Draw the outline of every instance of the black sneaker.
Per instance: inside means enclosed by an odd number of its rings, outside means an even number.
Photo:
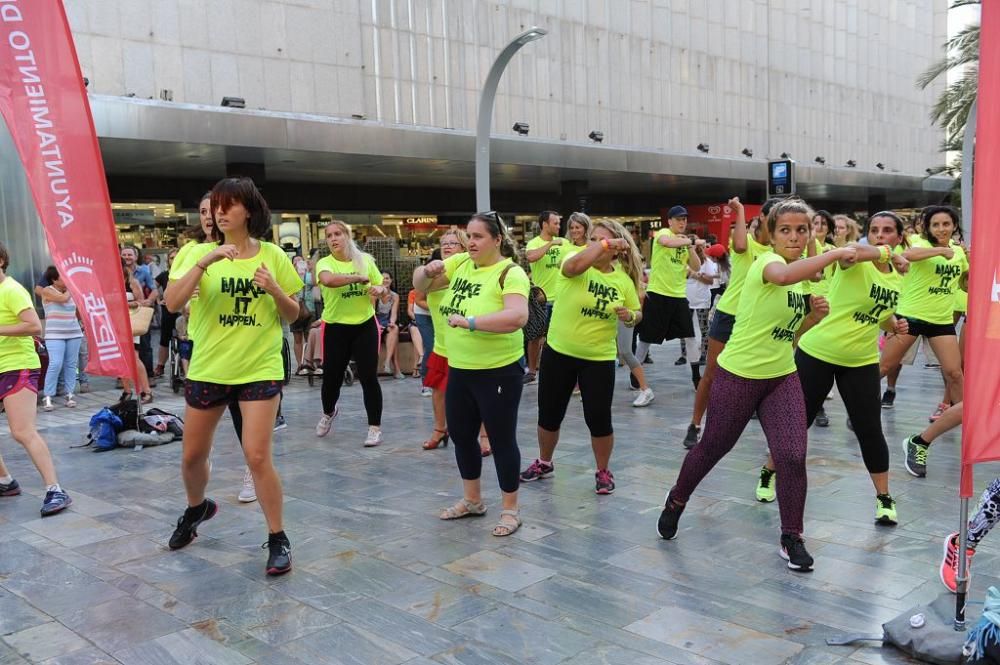
[[[66,492],[61,489],[47,491],[40,511],[41,517],[51,516],[64,510],[72,504],[72,500]]]
[[[700,429],[697,425],[689,424],[686,435],[682,443],[686,449],[691,449],[697,444],[700,431]]]
[[[789,534],[782,534],[780,544],[779,555],[788,562],[787,565],[789,569],[799,572],[811,572],[814,561],[805,548],[804,542],[801,537]]]
[[[290,552],[290,542],[283,532],[275,534],[269,534],[268,542],[262,545],[262,549],[269,549],[269,554],[266,566],[266,574],[270,576],[282,575],[290,571],[292,567]]]
[[[595,473],[595,493],[601,495],[606,495],[611,494],[615,491],[614,475],[607,469],[599,470]]]
[[[658,520],[657,528],[657,532],[660,537],[667,540],[673,540],[676,536],[680,517],[684,510],[685,506],[673,507],[669,491],[664,502],[664,507]]]
[[[896,391],[894,390],[886,389],[882,396],[881,401],[881,407],[884,409],[892,409],[894,406],[894,402],[896,395]]]
[[[21,489],[17,480],[12,478],[10,483],[0,483],[0,496],[15,496],[21,494]]]
[[[818,412],[815,418],[814,424],[819,427],[824,428],[829,427],[829,419],[825,411],[822,407]]]
[[[676,359],[674,365],[676,366],[680,366],[686,364],[687,364],[687,357],[682,355]]]
[[[218,511],[218,506],[213,500],[206,498],[202,505],[187,508],[182,516],[178,519],[176,528],[169,540],[169,548],[173,550],[183,548],[192,542],[197,536],[197,528],[201,523],[214,517]]]
[[[654,361],[652,355],[648,352],[646,357],[643,362],[643,364],[654,364]]]

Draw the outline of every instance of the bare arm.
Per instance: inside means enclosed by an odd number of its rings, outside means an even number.
[[[425,293],[419,290],[415,289],[416,293],[415,294],[414,302],[416,306],[425,309],[429,310],[429,306],[427,301],[427,297]]]
[[[697,272],[691,271],[689,274],[690,277],[701,283],[711,285],[715,279],[711,276],[709,276],[699,271]]]
[[[528,302],[525,296],[518,294],[507,294],[503,296],[504,308],[499,311],[475,317],[475,332],[484,332],[502,334],[514,332],[522,328],[528,321]],[[469,323],[467,318],[454,313],[449,319],[448,324],[453,327],[469,328]]]
[[[666,234],[661,234],[655,241],[662,246],[670,248],[678,248],[690,246],[694,244],[694,242],[691,238],[684,236],[670,236]]]
[[[418,292],[427,293],[443,289],[449,285],[449,280],[445,272],[443,261],[436,260],[416,269],[413,276],[413,286]]]
[[[23,337],[40,335],[42,331],[41,322],[34,308],[28,307],[18,314],[19,323],[5,326],[0,326],[0,336]]]
[[[903,257],[912,262],[925,260],[939,256],[942,256],[950,260],[954,255],[954,251],[949,247],[910,247],[903,252]]]
[[[59,303],[65,303],[67,302],[72,298],[68,292],[61,292],[52,286],[42,288],[40,294],[43,301],[49,301]]]
[[[546,252],[555,244],[557,245],[562,243],[563,238],[553,238],[552,240],[539,247],[534,249],[526,250],[525,254],[527,259],[531,263],[536,262],[545,256]]]
[[[785,286],[808,280],[827,266],[839,260],[845,260],[851,263],[856,255],[853,247],[844,247],[824,253],[818,256],[797,260],[789,264],[776,261],[768,264],[763,271],[764,281],[781,286]]]
[[[399,308],[399,295],[393,292],[390,292],[389,297],[391,304],[389,324],[390,326],[394,326],[397,324]]]
[[[733,252],[740,254],[744,253],[748,249],[747,234],[747,226],[745,218],[745,209],[738,197],[734,197],[728,203],[729,207],[736,212],[737,217],[732,229]]]
[[[689,251],[688,266],[695,273],[699,272],[702,264],[697,252],[692,249]],[[704,241],[699,240],[698,243],[700,244],[704,244]]]
[[[572,278],[584,273],[606,252],[619,252],[627,248],[627,240],[615,238],[606,240],[607,250],[601,242],[594,242],[588,243],[587,247],[564,261],[561,269],[562,275],[568,278]]]

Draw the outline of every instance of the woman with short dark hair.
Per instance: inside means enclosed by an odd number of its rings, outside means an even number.
[[[68,408],[74,408],[76,404],[73,393],[76,384],[78,360],[83,337],[76,306],[55,266],[49,266],[45,272],[45,279],[50,285],[42,289],[42,299],[45,316],[45,341],[49,356],[49,363],[44,380],[43,397],[43,409],[50,412],[53,408],[52,400],[56,393],[60,376],[66,389],[65,404]]]
[[[224,411],[233,401],[238,402],[243,421],[242,434],[243,450],[268,527],[266,574],[279,575],[291,570],[290,543],[282,527],[282,486],[272,460],[272,432],[277,414],[284,375],[281,319],[293,320],[300,312],[294,294],[304,286],[286,254],[278,246],[263,240],[271,234],[270,210],[250,178],[225,178],[213,188],[210,201],[215,242],[192,245],[182,265],[175,265],[165,297],[169,310],[180,311],[198,289],[198,317],[192,317],[189,333],[194,342],[185,390],[186,407],[182,471],[189,503],[168,543],[171,549],[183,548],[196,537],[199,524],[215,516],[218,506],[204,494],[209,478],[208,458],[215,430]]]

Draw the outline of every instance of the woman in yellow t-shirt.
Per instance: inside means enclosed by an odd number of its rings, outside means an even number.
[[[788,561],[788,568],[799,571],[811,570],[813,562],[801,538],[806,492],[806,458],[807,436],[805,404],[793,357],[793,341],[806,315],[805,296],[800,285],[834,261],[853,262],[857,251],[852,247],[841,248],[802,260],[803,250],[811,238],[810,225],[812,211],[801,199],[786,199],[771,207],[767,222],[774,250],[757,257],[747,273],[732,335],[720,357],[710,396],[704,437],[686,456],[676,482],[667,495],[657,526],[660,536],[669,540],[676,536],[679,519],[690,496],[710,470],[732,449],[756,410],[782,480],[777,487],[781,519],[780,555]],[[815,299],[813,310],[823,309],[821,299]]]
[[[880,385],[878,358],[878,343],[880,328],[892,332],[906,332],[906,323],[894,317],[903,277],[899,271],[906,269],[907,261],[892,251],[904,241],[902,221],[894,212],[886,211],[872,215],[867,224],[868,245],[854,245],[858,260],[852,265],[839,265],[828,294],[830,314],[801,336],[795,356],[796,365],[805,398],[807,424],[811,425],[817,420],[825,399],[836,382],[861,450],[863,460],[875,488],[875,523],[890,526],[897,524],[896,504],[889,492],[889,453],[881,424]],[[762,470],[762,476],[774,478],[774,466],[770,459]]]
[[[204,495],[209,478],[208,460],[216,427],[228,405],[237,400],[243,420],[242,435],[243,450],[268,527],[268,558],[265,570],[269,576],[291,571],[290,543],[283,530],[281,482],[272,460],[272,435],[284,377],[281,319],[292,321],[298,316],[298,305],[293,295],[304,286],[289,258],[279,247],[263,240],[272,233],[269,207],[250,178],[221,179],[214,187],[210,198],[215,242],[191,245],[181,266],[176,264],[164,297],[168,310],[179,313],[197,291],[197,316],[192,316],[188,332],[194,343],[185,388],[185,426],[181,469],[187,492],[188,505],[168,543],[172,550],[187,546],[197,535],[198,525],[216,515],[218,505]]]
[[[522,483],[550,477],[554,474],[553,454],[559,439],[559,432],[575,387],[579,386],[583,402],[583,414],[590,433],[597,469],[595,476],[596,494],[611,494],[615,488],[614,476],[608,467],[614,443],[611,411],[615,380],[618,321],[633,328],[641,318],[637,290],[642,270],[642,258],[632,239],[621,225],[613,221],[601,221],[592,226],[589,247],[564,260],[558,282],[560,297],[554,308],[549,332],[542,356],[538,395],[538,428],[539,456],[520,476]]]
[[[938,406],[931,418],[932,423],[952,404],[963,400],[963,379],[962,358],[954,325],[955,295],[961,276],[968,272],[968,260],[964,248],[953,240],[953,235],[962,233],[958,212],[950,206],[929,206],[922,211],[922,235],[902,255],[912,264],[904,280],[896,314],[908,321],[908,333],[894,336],[887,340],[882,354],[881,371],[883,376],[898,366],[906,353],[919,337],[925,337],[939,360],[945,384],[946,398]]]
[[[6,413],[11,436],[22,445],[47,486],[40,514],[44,517],[58,513],[71,505],[72,500],[59,484],[52,458],[46,442],[36,429],[37,401],[41,364],[32,337],[42,333],[42,326],[27,289],[6,274],[10,259],[6,247],[0,242],[0,398]],[[20,487],[0,458],[0,497],[15,496],[21,493]]]
[[[483,423],[491,442],[502,496],[502,508],[499,521],[492,531],[494,536],[509,536],[521,526],[518,504],[520,454],[516,439],[517,420],[524,373],[519,361],[523,354],[523,327],[527,321],[530,283],[524,270],[512,261],[517,249],[504,223],[495,212],[473,214],[468,224],[469,252],[429,263],[414,274],[414,288],[429,294],[444,289],[446,293],[437,309],[448,319],[447,348],[449,369],[445,403],[447,421],[463,483],[463,499],[439,514],[445,520],[484,515],[486,510],[481,497],[482,455],[476,438]]]
[[[445,415],[445,397],[448,379],[448,365],[446,337],[449,328],[446,316],[442,313],[440,305],[446,293],[446,289],[439,289],[425,295],[433,326],[433,348],[426,362],[427,369],[423,384],[431,389],[434,426],[433,435],[422,444],[423,450],[433,450],[448,443],[449,436]],[[455,255],[467,252],[468,240],[465,232],[459,229],[446,231],[440,238],[440,250],[442,261]],[[415,286],[424,267],[419,267],[414,274],[413,283]],[[417,288],[418,293],[424,293]]]
[[[587,247],[589,238],[591,234],[592,224],[590,218],[585,213],[575,212],[568,217],[566,239],[569,241],[564,251],[563,257],[577,253],[581,251]]]
[[[379,332],[373,300],[382,298],[388,291],[383,285],[383,276],[372,256],[361,251],[354,242],[350,228],[342,221],[334,220],[325,229],[325,237],[331,253],[316,264],[316,275],[323,294],[324,350],[323,377],[321,394],[323,413],[316,427],[316,435],[322,437],[328,434],[339,411],[338,403],[345,370],[352,359],[356,362],[358,380],[362,387],[364,404],[369,426],[364,446],[373,447],[382,443],[381,420],[383,407],[382,392],[378,380]]]

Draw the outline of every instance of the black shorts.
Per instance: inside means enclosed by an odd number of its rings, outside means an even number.
[[[929,338],[944,336],[956,336],[955,326],[953,323],[941,324],[931,323],[921,320],[909,317],[901,316],[897,314],[897,317],[907,320],[909,328],[908,334],[912,336],[921,336]]]
[[[642,319],[638,327],[639,339],[648,344],[659,344],[666,340],[691,338],[695,336],[693,323],[688,301],[683,297],[673,297],[665,296],[655,293],[648,293],[645,300],[642,311]]]
[[[187,360],[191,360],[193,349],[193,340],[178,340],[178,351],[180,358]]]
[[[314,320],[312,316],[294,321],[289,324],[289,328],[292,333],[297,333],[308,334],[310,327]]]
[[[282,381],[260,381],[233,385],[187,380],[185,384],[185,400],[188,405],[197,409],[209,409],[242,401],[266,401],[282,393]]]
[[[715,340],[723,344],[727,344],[732,334],[735,323],[735,315],[716,310],[711,321],[708,335],[710,339]]]
[[[560,431],[575,385],[580,387],[584,418],[592,437],[610,436],[613,432],[612,421],[612,403],[615,380],[615,360],[599,361],[580,359],[560,353],[546,344],[541,355],[538,394],[538,426],[550,432]]]

